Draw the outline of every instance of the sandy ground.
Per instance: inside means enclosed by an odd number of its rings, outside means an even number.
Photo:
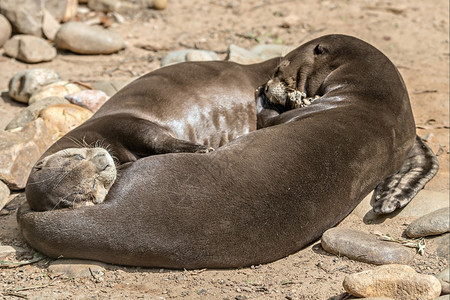
[[[418,134],[427,140],[432,149],[437,152],[441,168],[438,175],[427,185],[425,189],[449,193],[449,4],[447,0],[425,1],[360,1],[350,0],[337,2],[316,0],[290,1],[228,1],[183,1],[170,1],[165,11],[143,10],[128,12],[124,23],[113,25],[113,29],[125,37],[128,47],[116,54],[105,56],[83,56],[62,52],[51,62],[29,65],[0,55],[0,90],[5,91],[10,78],[19,71],[29,68],[41,67],[54,69],[66,80],[84,81],[122,79],[142,75],[159,67],[160,59],[173,50],[191,48],[214,50],[224,57],[228,45],[234,44],[248,49],[260,43],[282,43],[288,45],[298,45],[313,38],[330,33],[341,33],[356,36],[374,45],[388,56],[400,70],[408,88],[416,120]],[[5,299],[23,297],[34,299],[138,298],[151,299],[185,298],[224,299],[268,298],[273,299],[327,299],[335,296],[339,299],[345,298],[342,282],[346,274],[367,269],[373,266],[330,255],[322,250],[318,242],[301,251],[271,264],[236,270],[206,270],[178,271],[110,266],[100,278],[89,277],[73,279],[47,273],[48,259],[21,267],[0,269],[0,294]],[[14,193],[12,203],[0,213],[0,244],[27,247],[17,228],[14,209],[23,198],[23,193]],[[411,220],[397,217],[378,224],[367,225],[352,215],[340,225],[357,228],[368,232],[379,231],[400,235]],[[438,258],[433,254],[434,240],[430,240],[428,251],[424,257],[417,256],[412,266],[420,273],[435,274],[447,265],[447,261]],[[0,102],[0,124],[3,128],[24,105],[12,101],[3,93]],[[153,46],[157,51],[144,50],[140,45]],[[32,252],[28,247],[29,251],[22,258],[29,258]]]

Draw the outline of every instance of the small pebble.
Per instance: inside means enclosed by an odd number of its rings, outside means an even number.
[[[99,278],[104,275],[106,265],[102,263],[94,261],[81,260],[73,259],[58,259],[50,264],[48,268],[49,272],[54,273],[62,274],[67,277],[70,278],[89,277],[93,276]]]
[[[181,50],[175,51],[170,53],[161,60],[161,66],[165,66],[177,63],[188,61],[207,61],[220,60],[220,58],[215,52],[211,51],[203,50],[190,49]]]
[[[9,199],[10,191],[6,184],[4,184],[1,180],[0,182],[0,210],[2,210],[4,206],[8,203]],[[1,257],[1,253],[0,255]]]
[[[444,294],[449,294],[450,292],[450,270],[448,266],[447,268],[442,271],[437,275],[436,274],[436,278],[440,281],[442,289],[441,293]]]
[[[153,8],[157,10],[163,10],[167,8],[167,0],[153,0],[152,7]]]

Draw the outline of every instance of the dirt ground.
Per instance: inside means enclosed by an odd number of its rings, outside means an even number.
[[[400,70],[408,88],[419,135],[426,139],[438,156],[441,168],[437,176],[427,185],[425,189],[449,193],[449,0],[422,1],[414,0],[381,1],[357,0],[336,1],[306,0],[299,1],[254,0],[194,1],[195,0],[170,1],[165,11],[142,9],[126,13],[124,23],[112,25],[126,40],[127,48],[116,54],[101,56],[84,56],[62,52],[51,62],[29,65],[4,56],[0,48],[0,90],[5,91],[10,78],[21,70],[40,67],[54,69],[66,80],[84,81],[123,79],[142,75],[159,67],[160,59],[172,50],[195,48],[217,51],[223,58],[230,43],[249,49],[259,43],[282,43],[288,45],[298,45],[313,38],[330,33],[341,33],[356,36],[374,45],[388,56]],[[197,299],[314,299],[345,298],[342,282],[346,274],[373,268],[373,266],[326,254],[318,242],[288,257],[269,264],[236,270],[174,270],[131,268],[109,266],[102,276],[73,279],[47,273],[48,259],[21,267],[0,269],[0,295],[5,299],[23,298],[36,299],[83,299],[126,298],[161,299],[176,298]],[[31,258],[33,252],[26,245],[18,230],[15,218],[15,210],[24,193],[14,193],[12,203],[0,213],[0,244],[20,246],[29,250],[21,259]],[[357,228],[369,232],[377,230],[399,236],[411,220],[399,217],[387,220],[380,224],[365,224],[353,215],[339,225]],[[412,266],[420,273],[435,274],[446,267],[448,263],[432,254],[434,245],[431,239],[425,256],[417,255]],[[0,104],[0,124],[3,128],[25,105],[12,101],[3,92]],[[152,46],[156,51],[144,50],[141,45]]]

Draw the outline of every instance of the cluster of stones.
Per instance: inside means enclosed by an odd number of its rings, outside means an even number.
[[[35,0],[27,1],[26,6],[23,1],[9,0],[2,0],[0,4],[0,48],[3,47],[6,55],[26,63],[36,63],[54,60],[57,54],[57,49],[69,51],[80,54],[108,54],[117,52],[126,47],[123,38],[112,30],[106,29],[100,26],[94,26],[81,22],[74,22],[75,16],[79,13],[92,11],[117,13],[116,18],[120,18],[118,12],[127,10],[131,4],[117,0],[91,0],[87,1],[75,0]],[[165,9],[168,0],[154,0],[152,7],[156,9]],[[87,6],[78,7],[79,2]]]
[[[388,297],[388,299],[434,299],[441,295],[446,295],[450,293],[449,286],[449,269],[447,268],[436,276],[419,274],[408,266],[416,254],[416,250],[404,246],[401,242],[411,244],[421,245],[419,238],[423,238],[440,236],[448,241],[450,229],[450,210],[447,197],[444,203],[445,207],[435,210],[420,217],[411,222],[404,232],[409,239],[396,239],[377,234],[372,234],[352,229],[339,227],[329,229],[322,235],[321,244],[323,249],[330,253],[341,256],[345,256],[350,259],[381,266],[373,269],[349,275],[345,278],[343,285],[346,291],[356,297]],[[448,242],[443,256],[448,259]],[[414,200],[409,205],[415,206]]]

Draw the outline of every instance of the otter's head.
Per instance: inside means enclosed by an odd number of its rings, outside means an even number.
[[[272,79],[268,81],[262,89],[266,97],[271,103],[288,108],[293,108],[291,102],[299,98],[299,94],[303,98],[310,98],[323,95],[324,90],[322,85],[329,74],[338,67],[341,61],[340,57],[341,47],[341,40],[342,36],[330,35],[313,40],[303,45],[292,51],[282,58],[273,75]]]
[[[81,205],[90,205],[104,202],[105,197],[116,178],[117,172],[113,159],[107,150],[100,148],[68,148],[60,151],[48,156],[37,162],[32,171],[27,183],[26,190],[26,196],[31,208],[38,211],[50,210],[58,208],[71,207],[77,207]]]

